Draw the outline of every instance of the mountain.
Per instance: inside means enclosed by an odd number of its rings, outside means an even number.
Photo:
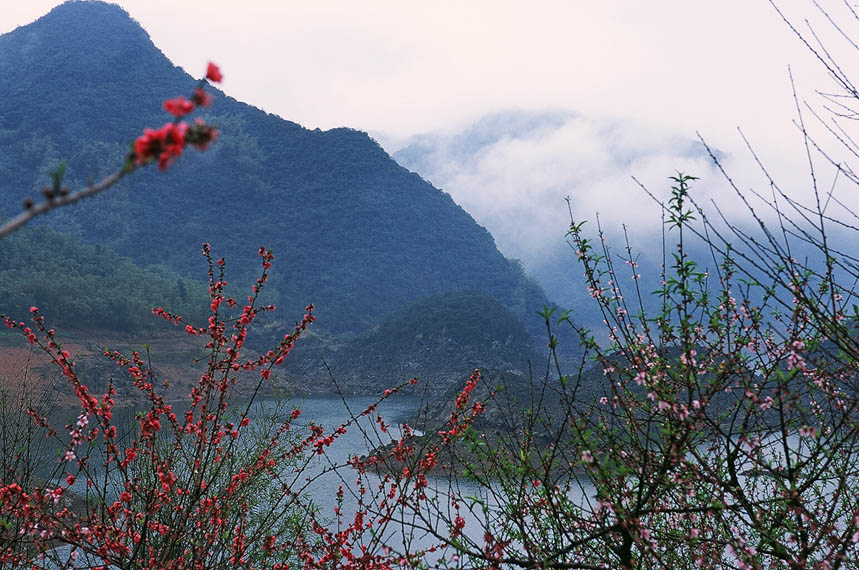
[[[143,265],[158,263],[188,278],[205,278],[206,265],[199,258],[200,243],[211,242],[215,255],[226,257],[230,283],[249,287],[257,271],[256,249],[262,244],[274,250],[270,298],[279,305],[284,327],[299,317],[308,301],[318,306],[315,330],[325,335],[361,335],[387,316],[430,295],[475,290],[496,300],[521,322],[533,339],[545,344],[544,325],[535,314],[548,300],[540,287],[497,250],[493,237],[448,195],[396,163],[368,134],[347,128],[312,131],[216,92],[216,100],[204,117],[221,130],[220,138],[206,153],[187,152],[165,174],[151,168],[128,177],[105,194],[44,216],[42,224],[112,250]],[[93,1],[75,1],[62,4],[35,22],[0,37],[0,195],[0,218],[14,215],[24,198],[36,196],[62,158],[68,160],[67,185],[78,186],[113,172],[121,163],[130,143],[146,126],[157,127],[170,119],[161,108],[164,99],[191,92],[196,80],[172,63],[152,43],[145,31],[119,6]]]
[[[474,368],[496,368],[527,376],[532,365],[538,371],[545,366],[545,358],[540,356],[521,321],[495,299],[476,291],[462,291],[431,296],[414,302],[387,316],[375,327],[345,344],[342,348],[325,356],[334,377],[351,391],[366,392],[384,381],[404,382],[416,375],[426,380],[421,389],[434,396],[445,394],[448,388],[460,388]]]

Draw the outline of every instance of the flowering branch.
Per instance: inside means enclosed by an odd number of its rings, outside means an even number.
[[[179,119],[192,112],[196,107],[211,105],[212,97],[202,89],[206,79],[216,82],[222,81],[222,75],[218,67],[210,62],[208,66],[206,76],[194,90],[190,100],[180,97],[164,101],[164,109],[175,117],[174,121],[166,124],[158,130],[145,129],[143,134],[134,141],[132,149],[126,157],[125,164],[115,173],[105,178],[100,182],[74,192],[62,186],[62,174],[65,167],[60,167],[54,174],[53,186],[43,188],[44,201],[36,205],[28,198],[24,203],[25,211],[0,225],[0,238],[10,234],[40,215],[59,207],[72,204],[84,198],[94,196],[111,187],[128,174],[156,160],[161,171],[165,170],[174,159],[179,156],[189,143],[202,151],[217,138],[217,130],[198,119],[190,126]]]

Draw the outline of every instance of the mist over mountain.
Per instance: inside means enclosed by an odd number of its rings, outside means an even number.
[[[211,242],[214,254],[227,257],[228,276],[237,294],[250,285],[258,267],[256,249],[263,244],[275,252],[269,299],[277,302],[284,328],[300,317],[308,301],[318,306],[315,330],[324,335],[361,335],[392,313],[428,296],[459,291],[476,291],[497,301],[521,322],[534,342],[544,343],[545,327],[536,313],[548,300],[538,284],[498,251],[492,236],[447,194],[395,162],[371,137],[354,129],[310,130],[216,92],[215,103],[203,116],[221,131],[220,139],[204,154],[190,150],[163,174],[153,167],[129,176],[103,195],[45,215],[39,223],[88,243],[96,243],[144,265],[158,263],[188,279],[205,278],[205,265],[200,259],[200,243]],[[61,159],[68,159],[66,183],[73,188],[111,173],[121,165],[129,144],[146,127],[157,127],[171,119],[162,109],[163,99],[190,93],[197,82],[154,47],[145,31],[120,7],[90,0],[65,3],[35,22],[0,37],[0,206],[0,218],[16,215],[23,199],[37,195]],[[493,324],[487,319],[482,326],[491,333]]]
[[[571,220],[565,197],[578,221],[589,220],[588,230],[596,234],[595,215],[611,240],[621,246],[624,224],[629,228],[634,248],[642,244],[646,261],[660,263],[662,255],[651,246],[661,233],[660,209],[630,177],[635,176],[646,183],[656,181],[653,191],[667,197],[670,186],[668,177],[680,171],[709,179],[696,185],[696,196],[705,202],[717,178],[710,158],[701,142],[635,122],[587,117],[567,110],[532,111],[519,109],[489,113],[465,128],[452,132],[425,133],[414,137],[391,155],[400,163],[446,191],[494,234],[500,250],[507,256],[520,259],[529,274],[537,278],[553,301],[582,310],[586,293],[581,270],[565,239]]]

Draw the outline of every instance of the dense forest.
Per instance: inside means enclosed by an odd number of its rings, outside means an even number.
[[[142,332],[162,324],[151,316],[151,308],[164,305],[195,322],[205,322],[207,293],[201,283],[184,278],[162,266],[151,265],[143,268],[99,245],[87,245],[72,237],[50,230],[33,228],[21,231],[0,241],[0,313],[25,315],[21,308],[36,305],[58,325],[78,329],[103,329],[121,333]]]

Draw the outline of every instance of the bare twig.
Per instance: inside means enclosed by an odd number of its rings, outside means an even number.
[[[28,208],[23,212],[0,225],[0,238],[7,236],[40,215],[59,207],[70,205],[82,199],[94,196],[116,184],[122,178],[136,169],[137,165],[132,162],[127,162],[121,169],[98,183],[63,196],[54,197]]]

